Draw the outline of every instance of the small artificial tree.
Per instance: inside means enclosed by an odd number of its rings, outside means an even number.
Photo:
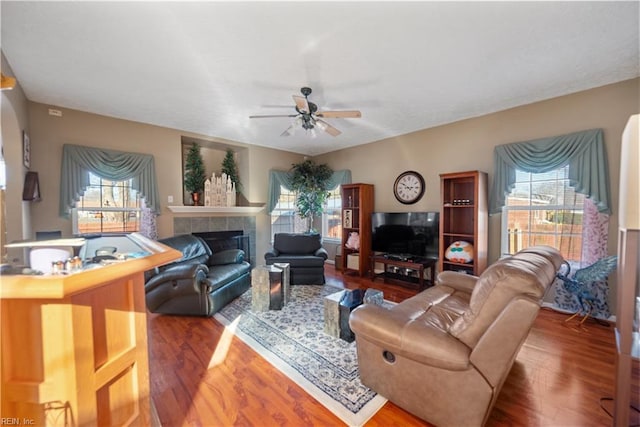
[[[200,150],[200,145],[194,142],[190,148],[187,155],[185,167],[185,177],[184,182],[186,190],[191,193],[195,205],[198,205],[199,193],[203,191],[206,178],[204,163]]]
[[[304,162],[292,165],[291,174],[291,183],[296,194],[296,204],[298,215],[307,220],[308,228],[308,232],[313,232],[312,226],[314,217],[323,213],[325,201],[329,195],[328,184],[334,171],[326,164],[317,164],[310,160],[305,160]]]
[[[227,149],[225,157],[222,163],[222,173],[225,173],[235,184],[237,193],[241,191],[241,185],[238,174],[237,167],[234,156],[234,152],[230,149]]]

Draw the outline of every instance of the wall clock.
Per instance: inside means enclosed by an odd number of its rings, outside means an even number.
[[[405,171],[396,178],[393,188],[394,194],[398,201],[404,204],[412,204],[421,199],[425,191],[425,183],[424,179],[420,173],[413,171]]]

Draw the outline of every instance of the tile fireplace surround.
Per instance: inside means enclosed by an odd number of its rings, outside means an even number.
[[[256,265],[256,220],[255,216],[192,216],[188,217],[174,217],[173,222],[174,235],[196,233],[201,232],[224,231],[242,230],[244,234],[249,236],[250,254],[251,259],[249,261],[253,267]]]

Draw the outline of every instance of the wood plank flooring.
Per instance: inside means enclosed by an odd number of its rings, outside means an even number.
[[[225,332],[223,327],[212,318],[168,316],[149,314],[150,378],[152,399],[163,426],[322,426],[344,425],[340,420],[241,341]],[[614,387],[615,341],[613,327],[588,320],[583,328],[568,327],[564,320],[567,316],[547,309],[542,309],[530,334],[519,354],[488,422],[488,426],[611,426],[612,420],[601,407],[600,399],[612,396]],[[349,288],[375,288],[383,291],[386,299],[399,302],[415,294],[413,290],[368,279],[344,275],[330,266],[326,266],[327,283],[333,286]],[[370,427],[409,426],[430,426],[389,402],[366,424]],[[637,379],[639,370],[635,368],[633,376]]]

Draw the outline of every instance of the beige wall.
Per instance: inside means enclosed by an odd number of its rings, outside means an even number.
[[[18,81],[14,89],[2,91],[0,96],[1,118],[0,116],[2,149],[6,167],[6,183],[5,202],[6,210],[0,213],[0,218],[5,219],[6,229],[6,240],[9,242],[28,238],[31,234],[30,209],[30,202],[22,202],[22,194],[24,178],[27,170],[23,164],[23,153],[22,149],[23,131],[30,132],[29,127],[28,102]],[[6,262],[24,263],[24,251],[20,249],[8,249]],[[2,53],[1,58],[1,67],[4,74],[10,76],[15,76]]]
[[[439,173],[476,170],[488,172],[490,186],[493,179],[493,148],[497,145],[546,137],[595,128],[603,128],[609,164],[613,214],[610,221],[608,247],[610,255],[617,253],[617,216],[621,134],[629,117],[640,111],[640,79],[631,80],[483,116],[376,142],[362,146],[337,151],[316,157],[317,161],[329,164],[334,169],[351,168],[353,181],[375,184],[375,211],[420,211],[440,209]],[[426,195],[415,205],[406,206],[397,202],[392,192],[392,185],[397,175],[406,170],[415,170],[421,173],[426,181]],[[492,215],[489,221],[489,262],[495,261],[500,255],[501,215]],[[613,290],[610,301],[615,301]]]
[[[248,162],[245,152],[248,150],[248,146],[241,146],[215,141],[210,141],[187,137],[182,137],[182,161],[181,166],[184,174],[186,167],[186,160],[189,150],[194,142],[200,144],[200,150],[205,168],[205,175],[208,177],[215,173],[219,177],[222,172],[222,164],[226,156],[228,148],[233,151],[239,177],[248,177],[250,174],[250,169],[245,167],[243,171],[241,166],[245,166],[244,163]],[[184,189],[182,198],[184,206],[192,204],[192,199],[191,194]],[[242,180],[239,189],[242,190]],[[175,204],[180,204],[177,198]]]
[[[73,144],[154,155],[162,212],[158,219],[158,231],[161,238],[173,235],[173,214],[167,208],[169,194],[174,197],[174,205],[179,205],[182,195],[182,168],[181,137],[187,136],[203,140],[215,141],[211,138],[160,127],[30,102],[28,106],[31,125],[32,169],[39,173],[42,198],[40,202],[32,203],[32,220],[33,230],[44,230],[61,229],[64,235],[71,235],[71,221],[58,217],[59,201],[60,164],[63,144]],[[268,172],[271,168],[288,169],[293,162],[301,161],[302,156],[286,152],[236,144],[243,154],[238,158],[240,178],[244,184],[246,196],[251,203],[265,203],[267,198],[267,188]],[[263,254],[269,247],[269,218],[264,211],[258,214],[257,225],[257,254]],[[49,107],[62,111],[62,118],[48,115]],[[220,141],[229,146],[230,141]]]
[[[594,128],[603,128],[610,167],[613,214],[610,225],[609,253],[616,253],[619,155],[621,134],[629,116],[639,112],[640,78],[623,82],[409,134],[318,156],[314,160],[328,164],[335,169],[351,169],[354,182],[365,182],[375,184],[375,211],[412,211],[439,210],[439,173],[479,169],[488,172],[490,184],[493,177],[493,147],[499,144],[528,140]],[[151,154],[155,157],[163,213],[158,219],[160,238],[173,234],[173,215],[166,207],[169,194],[178,202],[182,193],[181,138],[186,136],[211,141],[217,139],[170,129],[55,107],[63,112],[63,117],[49,116],[48,105],[28,102],[18,87],[2,93],[2,135],[8,172],[7,199],[8,241],[32,237],[31,230],[60,229],[67,235],[71,233],[71,222],[58,217],[58,202],[62,145],[67,143]],[[251,203],[265,203],[267,198],[268,170],[273,169],[288,170],[292,163],[302,161],[303,156],[292,153],[220,140],[219,142],[239,146],[238,164],[245,195]],[[397,175],[406,170],[417,170],[425,177],[427,188],[425,196],[416,205],[404,206],[393,198],[392,185]],[[35,203],[21,202],[22,182],[26,170],[22,165],[22,128],[30,132],[32,148],[31,170],[39,172],[43,201]],[[263,211],[257,218],[257,255],[259,261],[269,246],[269,217]],[[489,232],[489,261],[497,259],[500,253],[500,214],[490,217]]]

